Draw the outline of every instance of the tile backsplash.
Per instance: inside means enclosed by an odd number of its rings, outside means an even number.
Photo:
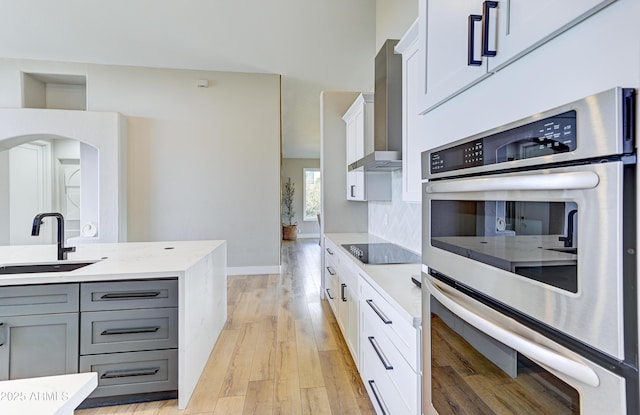
[[[410,203],[402,201],[402,170],[396,170],[391,172],[392,176],[392,201],[388,202],[368,201],[368,232],[404,247],[421,255],[421,248],[422,244],[421,239],[422,224],[421,203]]]

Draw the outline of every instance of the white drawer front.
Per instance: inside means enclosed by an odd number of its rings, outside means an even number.
[[[363,319],[371,322],[377,329],[380,333],[384,333],[388,338],[400,352],[414,371],[418,371],[417,329],[404,320],[402,320],[398,312],[372,287],[367,283],[361,283],[361,301],[360,306],[362,310]]]
[[[418,376],[387,336],[379,332],[369,319],[364,322],[362,343],[364,364],[364,380],[370,392],[378,395],[370,396],[375,406],[387,407],[391,414],[416,414],[418,405]],[[368,383],[371,379],[377,384],[377,388]],[[384,404],[377,402],[376,399],[384,402]]]

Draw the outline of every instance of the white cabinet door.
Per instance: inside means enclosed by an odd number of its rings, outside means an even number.
[[[351,106],[343,116],[346,126],[346,153],[347,165],[352,163],[364,157],[366,151],[372,151],[373,147],[373,94],[363,94],[359,95]],[[359,170],[347,171],[347,200],[358,201],[367,201],[366,180],[364,169],[360,168]]]
[[[478,0],[420,0],[420,48],[426,52],[426,75],[424,79],[424,95],[422,104],[425,110],[432,108],[479,81],[488,75],[486,59],[481,59],[481,35],[482,29],[480,20],[470,24],[470,15],[481,16],[482,2]],[[469,52],[473,52],[473,59],[479,61],[478,65],[468,65]],[[468,41],[473,36],[473,43]]]
[[[397,45],[395,50],[402,54],[402,104],[403,108],[402,183],[402,197],[405,202],[421,202],[421,152],[427,148],[425,117],[420,114],[420,91],[418,86],[424,73],[424,61],[423,52],[419,49],[418,34],[418,23],[417,19]]]
[[[420,108],[424,113],[472,86],[488,76],[592,15],[617,0],[569,0],[561,1],[543,0],[537,1],[517,0],[482,1],[478,0],[419,0],[419,48],[425,52],[425,73],[418,86],[422,94]],[[483,55],[483,31],[486,36],[488,49],[496,53]]]
[[[347,330],[345,336],[345,340],[354,360],[356,367],[360,368],[359,359],[359,332],[360,328],[359,323],[358,287],[357,287],[359,276],[357,275],[349,275],[347,279],[345,279],[346,286],[345,290],[346,304],[346,311],[348,322]]]
[[[527,0],[504,0],[499,2],[496,15],[498,28],[497,55],[489,60],[489,71],[495,71],[504,66],[567,29],[614,2],[616,0],[567,0],[563,1],[545,0],[538,0],[534,2]]]

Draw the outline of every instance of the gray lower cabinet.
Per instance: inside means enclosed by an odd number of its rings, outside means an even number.
[[[145,393],[175,391],[178,386],[178,288],[176,277],[162,279],[111,281],[84,283],[33,285],[0,288],[0,380],[16,379],[91,371],[98,371],[98,388],[88,397],[104,399],[109,397]]]
[[[94,371],[98,373],[98,386],[88,399],[156,392],[177,391],[178,375],[178,318],[177,279],[158,279],[152,280],[82,283],[80,289],[80,371]]]
[[[32,377],[78,373],[78,341],[79,337],[78,324],[78,312],[79,284],[53,284],[47,285],[4,287],[0,290],[0,380],[17,379]]]
[[[0,317],[0,329],[2,333],[0,337],[0,380],[18,379],[45,376],[78,373],[78,313],[62,313],[64,314],[35,315]]]
[[[80,357],[80,372],[98,372],[98,388],[88,397],[93,398],[176,390],[178,386],[178,378],[177,349],[167,350],[143,351],[136,352],[103,354],[83,356]]]

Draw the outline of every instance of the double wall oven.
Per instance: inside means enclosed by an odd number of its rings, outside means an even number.
[[[635,89],[615,88],[422,154],[423,182],[423,410],[424,414],[476,413],[532,414],[638,414],[638,353],[636,259],[636,214]]]

